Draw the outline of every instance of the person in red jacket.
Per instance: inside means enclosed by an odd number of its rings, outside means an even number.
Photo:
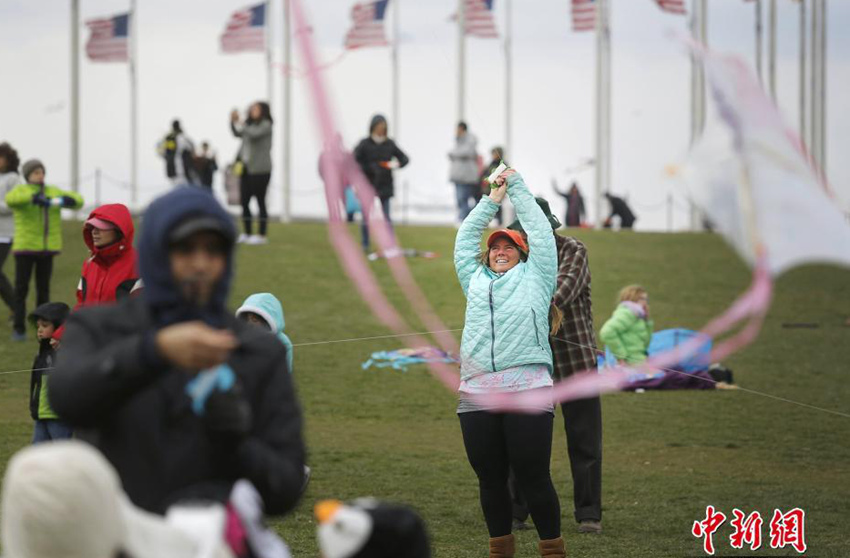
[[[133,246],[134,226],[129,210],[124,204],[106,204],[93,210],[84,224],[83,238],[92,255],[83,263],[81,277],[77,289],[77,303],[72,311],[76,311],[81,307],[114,302],[139,290],[143,286],[139,277],[136,252]],[[64,326],[55,331],[54,338],[60,341],[64,333]]]
[[[136,251],[133,246],[134,225],[128,208],[122,204],[108,204],[99,207],[92,211],[84,225],[83,238],[91,253],[91,257],[84,262],[80,281],[77,291],[77,303],[75,310],[81,307],[106,303],[112,303],[140,288]]]

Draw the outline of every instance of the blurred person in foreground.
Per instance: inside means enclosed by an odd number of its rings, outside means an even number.
[[[195,188],[179,188],[157,199],[148,208],[139,248],[139,270],[145,286],[141,296],[128,298],[115,305],[84,308],[72,314],[67,323],[61,354],[49,388],[50,402],[60,417],[76,427],[79,437],[94,444],[114,466],[132,503],[146,511],[162,514],[175,502],[192,499],[231,503],[234,486],[241,478],[254,486],[267,513],[279,516],[292,510],[301,495],[304,461],[301,414],[287,366],[286,349],[274,336],[235,318],[225,306],[233,272],[235,228],[230,217],[210,194]]]

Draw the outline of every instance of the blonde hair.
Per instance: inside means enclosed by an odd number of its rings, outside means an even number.
[[[550,306],[549,315],[550,329],[549,336],[555,336],[561,328],[563,323],[564,315],[562,310],[556,306],[553,302]]]
[[[633,284],[627,286],[620,290],[617,302],[631,301],[632,302],[638,302],[642,295],[648,294],[647,290],[639,284]]]

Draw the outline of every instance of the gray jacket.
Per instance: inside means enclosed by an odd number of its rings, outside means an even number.
[[[14,224],[12,212],[5,203],[6,194],[16,186],[24,182],[17,172],[9,172],[7,173],[0,173],[0,238],[12,238],[14,235]]]
[[[450,174],[450,181],[463,184],[477,184],[479,180],[479,172],[477,158],[477,138],[469,132],[456,139],[456,145],[449,153],[449,157],[451,161]]]
[[[263,174],[270,173],[272,169],[271,151],[272,143],[272,123],[266,120],[253,124],[245,124],[240,127],[231,122],[231,128],[234,135],[243,139],[240,151],[241,160],[246,167],[249,174]]]

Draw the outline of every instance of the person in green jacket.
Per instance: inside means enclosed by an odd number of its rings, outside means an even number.
[[[641,285],[629,285],[621,290],[619,294],[619,303],[611,318],[605,322],[600,332],[600,339],[611,351],[619,363],[632,365],[644,362],[647,358],[647,353],[653,331],[653,323],[649,316],[648,292]]]
[[[45,185],[45,167],[38,159],[26,161],[22,168],[22,174],[26,183],[18,185],[6,194],[5,203],[13,212],[15,232],[12,248],[15,258],[14,341],[25,341],[26,321],[26,303],[31,275],[35,267],[37,300],[38,307],[50,300],[50,282],[52,274],[53,258],[62,250],[61,208],[78,209],[83,206],[83,199],[78,193],[62,190],[54,186]]]
[[[565,557],[560,520],[560,503],[550,476],[550,464],[554,409],[551,399],[553,361],[549,340],[549,312],[556,284],[558,262],[555,241],[550,224],[520,175],[510,168],[497,177],[489,196],[481,199],[458,229],[454,253],[456,272],[467,303],[461,346],[461,379],[459,390],[458,414],[468,459],[479,480],[480,500],[490,538],[490,557],[514,557],[515,545],[512,529],[512,505],[508,487],[509,470],[513,471],[526,500],[540,538],[539,547],[542,557]],[[517,231],[502,228],[489,235],[484,252],[479,246],[481,237],[506,195],[511,199],[528,241]],[[541,393],[546,402],[523,406],[523,412],[503,412],[488,403],[487,394],[528,394]]]

